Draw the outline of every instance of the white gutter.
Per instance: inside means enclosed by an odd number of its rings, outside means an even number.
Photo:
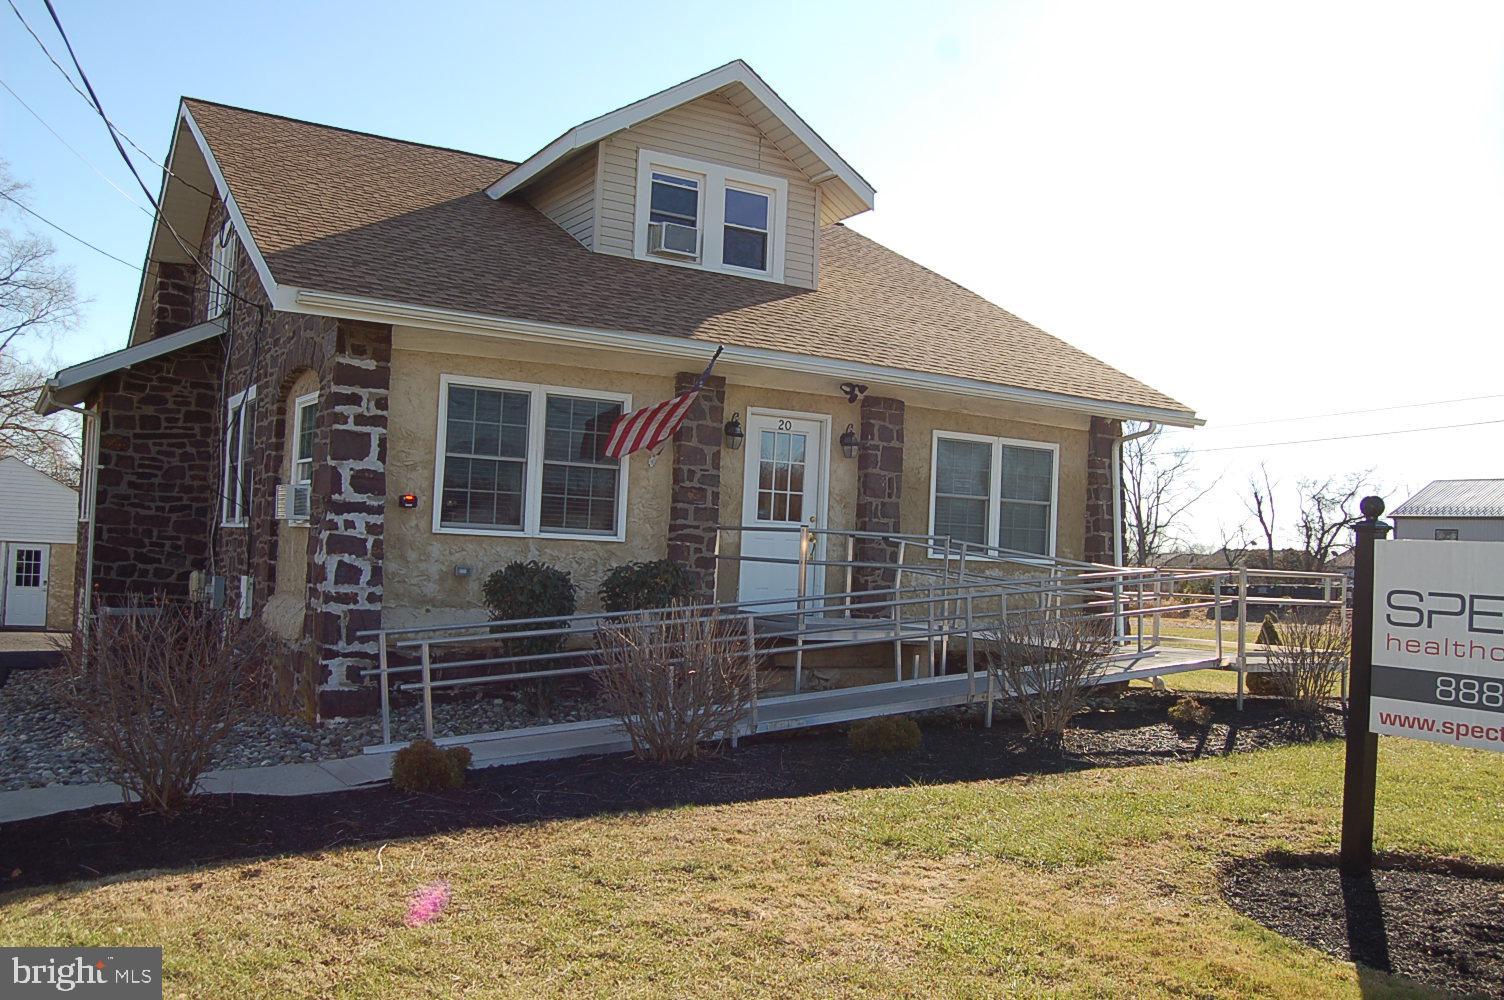
[[[295,295],[298,312],[480,335],[577,346],[617,348],[704,363],[718,347],[713,343],[671,336],[533,322],[341,294],[298,290]],[[726,345],[722,361],[767,369],[819,374],[843,379],[862,378],[872,383],[1057,408],[1078,413],[1184,427],[1199,427],[1204,421],[1185,411],[1097,400],[1065,394],[1000,385],[979,380],[759,348]]]

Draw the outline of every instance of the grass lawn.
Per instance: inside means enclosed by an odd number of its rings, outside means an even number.
[[[0,896],[4,944],[164,945],[169,997],[760,996],[1407,997],[1431,994],[1336,961],[1264,930],[1220,902],[1215,873],[1221,862],[1274,848],[1334,849],[1343,752],[1329,742],[1198,762],[997,781],[910,787],[492,829],[186,872],[151,873]],[[1504,771],[1495,755],[1387,739],[1382,746],[1378,835],[1381,848],[1504,861]],[[415,887],[444,878],[454,890],[449,912],[427,928],[404,928],[405,899]]]

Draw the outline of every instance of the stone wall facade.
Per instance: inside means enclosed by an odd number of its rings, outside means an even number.
[[[222,356],[219,339],[200,343],[106,377],[92,400],[99,412],[99,442],[93,522],[80,522],[79,555],[88,553],[89,533],[93,530],[93,587],[97,605],[110,606],[157,596],[187,597],[190,572],[206,566],[211,532],[219,517],[217,478],[221,463],[218,432],[220,403],[218,379]],[[81,593],[86,558],[78,558],[75,578]]]
[[[873,396],[863,396],[860,406],[858,469],[858,492],[856,504],[856,530],[860,532],[899,532],[905,433],[904,429],[905,405],[902,400]],[[854,547],[856,561],[897,564],[898,546],[878,539],[857,538]],[[893,586],[895,571],[890,569],[858,568],[852,573],[854,590],[879,590]]]
[[[667,552],[668,558],[686,569],[694,577],[698,602],[713,602],[715,593],[717,528],[721,506],[721,450],[724,434],[725,380],[717,375],[707,379],[683,424],[673,437],[673,462]],[[698,373],[680,372],[675,377],[675,395],[689,391],[698,377]]]
[[[1093,416],[1090,423],[1087,462],[1084,559],[1089,562],[1115,563],[1115,539],[1122,525],[1115,525],[1115,506],[1113,494],[1115,445],[1122,434],[1122,421]]]
[[[278,559],[298,559],[308,566],[296,599],[306,606],[300,640],[289,652],[289,668],[312,679],[321,715],[371,710],[378,694],[358,673],[376,662],[376,643],[358,634],[381,625],[387,409],[391,343],[390,326],[276,312],[243,250],[238,257],[224,335],[110,375],[90,400],[100,414],[100,459],[96,500],[93,583],[104,604],[147,595],[187,596],[189,575],[197,569],[224,578],[226,606],[240,607],[242,582],[251,588],[250,609],[259,615],[276,589]],[[280,552],[275,506],[276,486],[288,480],[292,386],[308,371],[318,376],[320,404],[314,435],[314,475],[306,549]],[[207,319],[208,277],[194,265],[159,263],[152,297],[151,336],[164,335]],[[252,467],[250,501],[244,524],[223,524],[227,399],[255,387],[250,413]],[[202,256],[207,261],[209,241],[225,216],[218,202],[210,210],[201,241]],[[75,580],[82,586],[83,558]]]

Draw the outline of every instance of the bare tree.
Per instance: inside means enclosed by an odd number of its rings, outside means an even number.
[[[79,304],[72,271],[55,263],[55,248],[41,237],[0,227],[0,456],[13,454],[56,477],[76,482],[78,458],[76,436],[69,421],[57,416],[44,417],[33,410],[33,403],[45,377],[45,370],[21,356],[22,345],[44,343],[76,322]],[[10,176],[8,166],[0,159],[0,205],[8,209],[26,188]]]
[[[1216,483],[1200,486],[1194,479],[1192,458],[1186,450],[1166,448],[1157,427],[1153,432],[1124,442],[1121,455],[1128,556],[1133,565],[1146,566],[1156,561],[1173,545],[1184,542],[1182,519],[1189,508],[1207,495]]]
[[[1245,507],[1256,522],[1265,541],[1267,560],[1264,568],[1276,569],[1276,551],[1274,538],[1277,527],[1277,518],[1275,492],[1279,483],[1271,479],[1267,465],[1261,462],[1257,473],[1250,475],[1248,495],[1245,499]]]
[[[1298,510],[1296,529],[1302,547],[1300,568],[1310,571],[1320,571],[1326,566],[1345,530],[1357,514],[1357,500],[1370,488],[1371,470],[1320,479],[1301,480],[1298,485]]]

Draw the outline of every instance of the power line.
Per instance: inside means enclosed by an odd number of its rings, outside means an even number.
[[[1504,394],[1487,394],[1482,395],[1441,400],[1393,405],[1393,406],[1276,418],[1230,424],[1218,424],[1199,430],[1203,432],[1213,430],[1221,430],[1266,425],[1280,423],[1377,413],[1488,400],[1504,399]],[[1190,428],[1167,428],[1166,433],[1182,433],[1192,429]]]
[[[137,201],[91,161],[74,147],[18,94],[4,80],[0,78],[0,88],[3,88],[48,131],[66,148],[115,190],[133,206],[150,216],[152,211]]]
[[[17,7],[14,0],[7,0],[16,16],[47,58],[63,77],[76,94],[88,104],[92,110],[98,111],[89,97],[68,72],[54,56]],[[158,161],[112,121],[106,118],[106,124],[127,143],[151,163],[189,188],[212,200],[214,196],[211,192],[206,191],[172,171],[164,164]]]
[[[58,232],[106,257],[116,261],[139,273],[141,268],[116,256],[49,220],[6,192],[0,190],[0,196]]]
[[[1504,424],[1504,419],[1494,419],[1445,425],[1332,436],[1290,441],[1283,441],[1194,449],[1187,449],[1187,453],[1202,453],[1275,447],[1388,436],[1456,429],[1487,425]]]
[[[243,298],[202,262],[197,246],[191,246],[181,237],[162,211],[157,198],[145,183],[120,140],[118,130],[106,113],[74,50],[51,0],[42,0],[88,93],[86,99],[109,131],[112,142],[155,211],[155,220],[165,228],[179,248],[207,279],[211,288],[217,286],[229,298],[241,301],[255,308],[264,315],[264,308],[259,304]],[[14,0],[8,0],[12,10],[53,64],[63,74],[75,91],[79,90],[71,76],[51,54],[16,6]]]

